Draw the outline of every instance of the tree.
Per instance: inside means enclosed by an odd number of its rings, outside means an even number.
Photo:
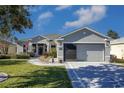
[[[29,6],[13,5],[3,5],[5,6],[0,6],[0,35],[3,36],[3,35],[7,36],[11,36],[14,32],[25,33],[24,29],[30,28],[29,29],[32,27],[32,23],[30,19],[30,13],[28,11],[29,7],[28,9]]]
[[[118,33],[112,30],[110,30],[107,32],[107,36],[112,37],[110,38],[115,39],[119,38],[119,37]]]
[[[3,5],[5,6],[0,6],[0,38],[4,39],[5,40],[17,40],[17,39],[14,35],[15,32],[24,33],[26,32],[23,30],[28,29],[30,29],[32,27],[32,23],[30,19],[30,15],[29,10],[28,12],[30,6],[13,5]],[[7,50],[8,48],[8,44],[6,41],[1,44],[1,48],[0,48],[1,50],[1,52],[2,50],[4,54],[8,53],[5,51],[9,51]]]

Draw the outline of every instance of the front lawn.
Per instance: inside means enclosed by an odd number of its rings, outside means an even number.
[[[42,88],[65,88],[72,87],[69,79],[67,75],[67,73],[65,67],[61,66],[57,67],[58,66],[54,67],[45,67],[37,66],[27,63],[26,60],[0,60],[0,72],[3,72],[9,74],[9,79],[1,83],[0,82],[0,87],[3,88],[19,88],[17,87],[24,88],[28,87],[30,88],[34,87],[35,88],[41,87]]]

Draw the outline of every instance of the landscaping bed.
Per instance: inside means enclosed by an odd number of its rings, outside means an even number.
[[[44,88],[67,88],[72,87],[71,84],[71,83],[68,77],[67,72],[64,66],[47,67],[37,66],[27,63],[26,60],[11,60],[8,59],[4,60],[0,60],[0,72],[8,73],[9,77],[6,81],[0,83],[0,87],[3,88],[28,88],[26,87],[31,88],[39,88],[37,87]]]
[[[0,54],[0,59],[29,59],[30,57],[30,55],[26,54],[18,54],[14,55],[6,54]]]

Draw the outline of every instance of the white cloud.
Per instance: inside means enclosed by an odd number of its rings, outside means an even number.
[[[57,7],[54,9],[58,11],[66,9],[71,7],[71,5],[61,5]]]
[[[38,18],[38,20],[41,20],[53,17],[53,13],[48,11],[49,12],[41,13],[41,14]]]
[[[54,15],[53,14],[52,12],[48,11],[47,12],[41,13],[37,18],[34,23],[34,31],[42,31],[44,27],[45,25],[46,27]]]
[[[84,8],[83,7],[78,10],[75,12],[73,13],[79,18],[76,20],[72,21],[68,21],[66,22],[64,27],[79,27],[91,24],[100,20],[103,18],[104,18],[104,17],[106,14],[106,7],[104,6],[90,6],[92,7]]]

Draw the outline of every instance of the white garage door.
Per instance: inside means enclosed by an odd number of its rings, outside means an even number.
[[[104,61],[104,44],[81,44],[77,45],[77,60],[86,61],[94,62],[95,61],[99,62],[100,61]]]

